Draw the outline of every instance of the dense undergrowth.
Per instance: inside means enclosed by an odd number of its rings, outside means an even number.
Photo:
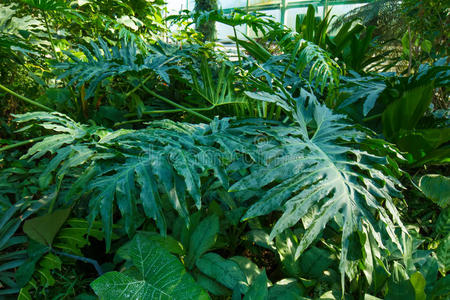
[[[415,35],[420,41],[412,44],[399,35],[400,56],[391,55],[394,47],[376,39],[376,27],[347,19],[338,30],[331,30],[332,13],[320,20],[311,5],[306,15],[297,17],[296,30],[291,30],[260,13],[194,10],[164,19],[163,1],[80,0],[69,3],[61,0],[25,0],[0,3],[0,144],[0,297],[24,299],[343,299],[446,299],[449,295],[450,208],[448,166],[450,158],[448,96],[450,68],[437,39],[429,48],[428,35]],[[231,57],[193,28],[207,27],[217,21],[235,28],[245,23],[259,38],[236,34],[230,38],[236,43],[237,57]]]

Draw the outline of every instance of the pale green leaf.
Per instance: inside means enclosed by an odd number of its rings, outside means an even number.
[[[137,234],[127,247],[128,254],[138,272],[118,273],[120,272],[109,272],[96,279],[91,285],[96,294],[102,299],[142,299],[146,299],[150,300],[157,299],[209,299],[209,296],[202,290],[197,285],[189,274],[185,271],[184,267],[179,260],[157,244],[154,243],[143,235]],[[131,274],[135,274],[139,277],[136,278]]]
[[[450,178],[442,175],[432,174],[428,174],[430,175],[425,175],[420,178],[419,185],[420,188],[427,198],[438,204],[440,207],[445,208],[450,204]]]

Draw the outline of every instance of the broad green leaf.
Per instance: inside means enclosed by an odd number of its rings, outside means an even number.
[[[53,66],[63,71],[59,78],[71,78],[69,84],[75,83],[78,88],[89,81],[89,86],[86,91],[86,99],[93,97],[96,89],[101,83],[109,77],[121,75],[125,73],[139,72],[144,70],[151,71],[167,80],[169,79],[168,71],[175,67],[176,63],[179,62],[179,58],[176,54],[169,58],[161,53],[151,53],[153,52],[140,53],[136,43],[132,40],[128,41],[124,39],[111,48],[102,38],[98,38],[98,43],[90,42],[91,50],[81,44],[79,47],[82,51],[87,61],[82,60],[69,51],[64,53],[70,57],[72,61],[67,60]],[[143,24],[136,18],[127,16],[123,16],[118,21],[134,30]]]
[[[129,256],[134,265],[135,271],[120,273],[115,271],[106,273],[94,281],[91,285],[96,294],[102,299],[175,299],[209,299],[209,296],[202,290],[197,285],[192,278],[186,271],[180,261],[166,250],[150,240],[143,235],[137,234],[130,243],[127,248]]]
[[[410,281],[415,291],[415,299],[418,300],[426,300],[426,295],[424,290],[426,285],[426,281],[422,274],[420,272],[416,272],[410,276]]]
[[[268,281],[265,270],[263,270],[255,279],[253,283],[250,286],[247,292],[244,297],[244,300],[264,300],[268,299]]]
[[[252,284],[256,277],[257,277],[261,274],[262,270],[259,269],[257,265],[248,258],[247,257],[239,256],[235,256],[230,258],[230,260],[236,262],[245,275],[246,277],[246,281],[248,284]]]
[[[322,294],[318,299],[331,300],[336,300],[345,298],[341,295],[342,293],[340,291],[336,290],[331,290]]]
[[[298,240],[291,230],[287,229],[278,235],[275,240],[276,249],[280,258],[281,263],[284,271],[286,275],[294,278],[300,275],[301,271],[301,267],[299,261],[295,256],[296,251],[299,244]]]
[[[51,246],[54,238],[60,229],[67,219],[72,209],[68,208],[66,209],[57,210],[53,213],[27,220],[23,226],[23,231],[32,239],[42,244],[47,246]]]
[[[136,18],[124,15],[125,16],[122,16],[116,20],[118,23],[123,25],[135,31],[139,29],[139,27],[143,25],[141,21],[140,21]]]
[[[302,297],[306,292],[303,286],[298,283],[296,279],[284,279],[279,281],[275,284],[269,288],[269,299],[272,300],[284,299],[289,300],[303,300],[309,298]]]
[[[282,98],[277,95],[265,92],[260,92],[256,93],[252,92],[245,92],[246,95],[251,98],[260,101],[279,104],[278,105],[287,111],[292,111],[292,108],[288,105],[285,102]]]
[[[259,246],[263,247],[270,250],[276,250],[276,249],[273,242],[270,238],[269,234],[262,230],[255,229],[250,231],[246,234],[243,236],[244,240],[247,240],[252,242]]]
[[[402,131],[413,130],[421,119],[431,103],[433,92],[433,82],[430,82],[425,85],[410,89],[405,92],[400,99],[394,101],[386,108],[382,115],[383,131],[385,137],[395,142],[401,137]]]
[[[449,234],[450,234],[450,207],[446,207],[448,208],[443,209],[440,214],[436,222],[436,227],[435,225],[436,231],[436,232],[445,236]]]
[[[190,269],[194,266],[199,257],[200,257],[213,246],[216,240],[216,237],[219,231],[219,218],[215,215],[211,215],[202,220],[196,227],[191,236],[189,244],[189,249],[186,261],[187,268]]]
[[[170,252],[174,254],[180,255],[184,254],[183,246],[177,240],[170,236],[162,236],[159,234],[155,232],[140,232],[139,234],[143,235],[144,236],[148,239],[157,243],[163,248]]]
[[[450,202],[450,178],[442,175],[432,174],[428,174],[430,175],[425,175],[420,178],[419,185],[420,188],[427,198],[438,204],[440,207],[445,208],[449,206]]]
[[[247,285],[245,274],[241,270],[239,266],[236,262],[222,258],[220,255],[213,253],[207,253],[197,260],[196,265],[201,272],[217,281],[232,290],[238,286]]]
[[[53,243],[52,247],[58,249],[67,253],[71,253],[80,256],[84,256],[81,250],[84,247],[89,244],[88,238],[93,237],[99,240],[103,240],[104,236],[103,232],[101,230],[102,224],[99,222],[94,222],[90,227],[87,220],[73,218],[68,220],[65,225],[58,233]]]
[[[206,290],[210,293],[217,296],[230,296],[231,294],[230,290],[225,287],[214,280],[206,276],[199,272],[194,273],[194,274],[197,284]]]
[[[436,250],[436,254],[444,272],[448,272],[450,269],[450,232],[449,234],[440,240],[438,248]]]
[[[308,276],[308,278],[315,278],[319,279],[324,277],[324,271],[328,269],[333,262],[331,254],[325,250],[315,247],[311,247],[311,249],[307,250],[300,256],[298,264],[300,265],[301,272],[304,276]]]
[[[405,269],[398,263],[394,262],[393,270],[392,275],[388,281],[387,292],[385,299],[387,300],[406,299],[415,299],[416,292],[410,280],[409,279]]]
[[[338,103],[336,108],[338,112],[348,112],[354,105],[357,101],[364,101],[363,108],[363,117],[367,116],[372,110],[374,108],[377,101],[385,90],[387,86],[382,75],[362,76],[356,73],[353,77],[343,77],[340,93],[345,95],[348,94],[348,97]],[[350,113],[353,118],[357,118],[359,116],[354,116]]]

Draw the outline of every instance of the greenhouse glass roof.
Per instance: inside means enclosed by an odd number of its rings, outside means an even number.
[[[340,16],[356,8],[364,5],[373,0],[285,0],[218,0],[219,7],[226,11],[238,8],[250,11],[259,11],[271,16],[277,21],[294,29],[295,23],[295,18],[297,14],[305,14],[307,10],[308,5],[313,4],[316,9],[317,15],[323,15],[327,9],[331,9],[332,15]],[[195,0],[166,0],[169,14],[176,14],[181,10],[193,10],[195,6]],[[219,39],[226,39],[227,36],[232,35],[231,27],[221,24],[216,24],[217,31]],[[246,26],[242,26],[238,31],[248,34]]]

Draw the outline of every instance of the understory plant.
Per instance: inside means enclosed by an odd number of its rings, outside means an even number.
[[[372,28],[353,22],[343,25],[335,36],[328,29],[331,16],[318,21],[311,6],[305,16],[298,16],[296,30],[288,29],[260,13],[205,11],[170,17],[166,21],[185,30],[169,35],[158,1],[80,1],[70,4],[53,0],[26,1],[26,6],[7,5],[0,15],[0,50],[6,62],[19,64],[27,73],[21,74],[39,87],[33,91],[17,89],[17,79],[0,83],[0,90],[22,107],[1,124],[9,131],[0,137],[0,296],[22,299],[376,299],[446,299],[450,294],[448,277],[450,239],[448,112],[446,106],[434,107],[436,90],[447,92],[450,71],[446,57],[422,66],[410,74],[376,73],[377,64],[384,65]],[[232,26],[238,57],[233,60],[213,42],[203,41],[190,25],[214,21]],[[237,34],[238,26],[246,25],[267,35],[261,40]],[[116,16],[109,9],[112,4],[120,6]],[[65,13],[70,16],[65,23],[58,17]],[[167,33],[165,41],[156,37]]]

